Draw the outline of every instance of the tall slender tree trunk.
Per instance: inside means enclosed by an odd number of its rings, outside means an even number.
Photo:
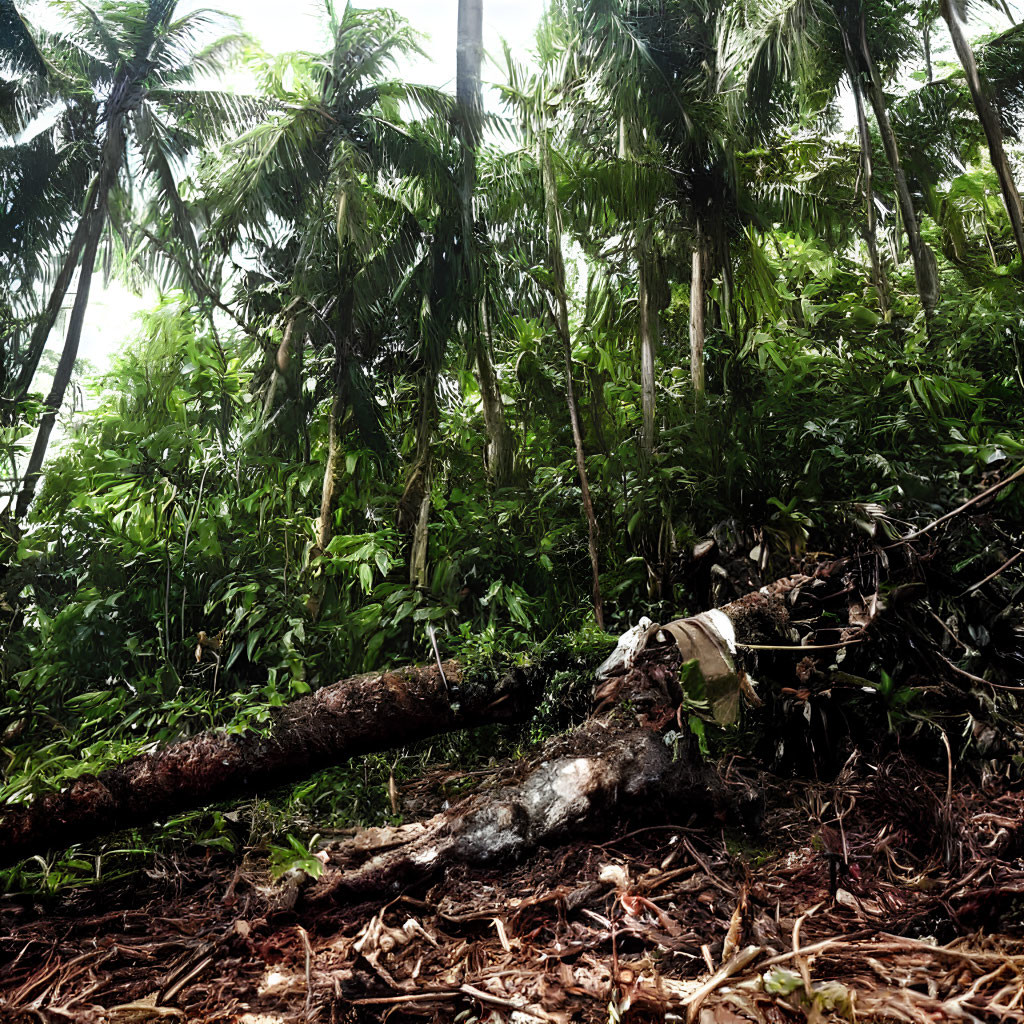
[[[471,337],[470,348],[476,367],[476,375],[481,394],[487,443],[487,473],[494,487],[507,486],[511,481],[514,455],[512,434],[507,424],[490,342],[486,305],[486,294],[474,241],[473,197],[475,189],[475,163],[482,112],[481,83],[483,1],[479,0],[459,0],[456,79],[456,98],[462,146],[462,170],[461,193],[464,253],[468,272],[471,314],[468,318],[468,330]]]
[[[642,241],[638,247],[639,337],[640,345],[642,426],[641,449],[645,459],[650,460],[653,456],[656,428],[655,362],[660,334],[660,317],[655,295],[652,262],[645,245]]]
[[[53,427],[67,391],[77,358],[99,242],[104,222],[104,197],[87,218],[89,227],[85,243],[77,291],[68,325],[64,347],[56,369],[52,386],[45,402],[45,411],[41,419],[16,506],[16,517],[21,520],[27,513],[35,494]]]
[[[347,370],[346,361],[349,356],[352,334],[353,298],[351,285],[346,283],[342,288],[338,303],[335,349],[335,364],[333,372],[334,391],[328,416],[328,448],[323,479],[320,510],[317,525],[317,545],[321,553],[325,552],[334,534],[334,510],[336,502],[342,462],[341,439],[341,430],[347,397]]]
[[[574,440],[575,454],[584,510],[588,526],[588,538],[593,580],[592,595],[595,618],[598,627],[604,629],[603,601],[601,595],[598,550],[599,533],[587,477],[580,420],[573,381],[571,336],[569,328],[565,270],[561,245],[562,226],[557,199],[557,189],[548,130],[543,129],[539,140],[543,190],[545,201],[549,253],[555,295],[556,313],[555,317],[556,327],[562,347],[565,366],[567,403]]]
[[[964,69],[966,79],[981,123],[986,135],[991,162],[996,173],[1022,262],[1022,274],[1024,274],[1024,208],[1004,149],[1002,131],[997,114],[990,100],[987,82],[982,80],[973,51],[966,36],[960,0],[940,0],[940,11],[947,25],[957,54]]]
[[[45,407],[16,506],[16,517],[23,518],[31,505],[40,476],[53,426],[69,385],[78,353],[99,242],[106,219],[108,197],[125,157],[124,107],[120,107],[129,79],[123,71],[114,86],[108,104],[112,111],[108,120],[97,172],[80,222],[72,239],[71,250],[81,241],[82,257],[78,288],[69,321],[64,346]],[[70,251],[62,267],[39,329],[41,333],[37,343],[43,346],[62,303],[74,271],[74,261]],[[42,350],[36,356],[37,363]]]
[[[939,297],[939,283],[937,266],[934,254],[922,238],[908,183],[902,165],[896,138],[889,119],[882,82],[867,40],[866,20],[862,10],[859,28],[860,55],[866,75],[865,88],[875,116],[884,150],[894,176],[897,200],[914,267],[916,287],[928,322],[932,319]]]
[[[411,537],[409,563],[411,584],[421,587],[427,586],[428,534],[433,464],[432,442],[438,419],[436,395],[437,383],[437,372],[428,368],[420,378],[418,410],[416,429],[416,449],[399,505],[398,528]]]
[[[18,373],[11,383],[10,398],[15,402],[22,400],[29,391],[47,341],[59,314],[88,239],[92,219],[90,212],[94,209],[96,182],[87,194],[83,213],[69,244],[69,248],[53,286],[45,309],[32,330],[26,354]]]
[[[336,384],[336,391],[332,399],[328,417],[328,448],[322,485],[320,509],[317,524],[317,546],[321,553],[325,552],[334,535],[334,510],[339,480],[341,460],[341,421],[344,411],[344,398]]]
[[[512,480],[514,460],[514,444],[512,432],[506,420],[492,355],[493,350],[490,320],[485,292],[480,304],[480,320],[484,330],[476,332],[477,344],[476,363],[486,430],[488,435],[487,462],[488,476],[495,487],[507,486]]]
[[[282,339],[275,353],[274,365],[263,408],[263,417],[266,421],[273,415],[277,399],[277,395],[282,383],[288,379],[294,349],[297,348],[297,338],[301,338],[305,325],[305,317],[302,307],[303,300],[296,296],[285,310],[286,324]]]
[[[843,39],[847,70],[854,99],[860,150],[860,161],[865,201],[865,227],[864,236],[868,250],[873,283],[879,298],[879,306],[883,317],[887,322],[891,317],[889,286],[886,271],[879,251],[877,237],[877,212],[874,193],[872,142],[865,109],[862,86],[854,63],[852,46],[848,36],[844,30]]]
[[[705,389],[704,360],[705,318],[705,276],[704,241],[698,227],[697,241],[692,251],[691,268],[689,327],[691,375],[696,404],[700,405],[703,401]]]

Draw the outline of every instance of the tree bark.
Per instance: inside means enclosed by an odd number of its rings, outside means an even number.
[[[328,449],[325,464],[321,495],[321,503],[317,526],[317,546],[321,554],[325,552],[333,537],[333,519],[341,461],[341,420],[344,404],[342,395],[337,390],[332,399],[328,417]]]
[[[410,584],[424,588],[427,584],[428,529],[431,498],[432,464],[432,438],[437,425],[436,372],[426,367],[420,381],[419,407],[416,428],[416,450],[398,508],[398,529],[411,537],[410,558]]]
[[[487,472],[493,487],[507,487],[512,481],[515,452],[512,432],[508,425],[501,397],[501,392],[494,364],[490,320],[487,309],[486,295],[480,302],[480,317],[484,332],[476,331],[476,364],[486,431],[488,436],[487,457]]]
[[[885,268],[877,244],[877,210],[875,206],[872,143],[864,103],[863,91],[853,57],[853,49],[848,36],[844,30],[843,40],[847,71],[854,99],[860,150],[860,160],[865,202],[865,225],[864,236],[868,250],[873,283],[878,296],[880,310],[884,320],[889,321],[891,317],[889,286]]]
[[[705,389],[704,361],[705,313],[704,253],[703,242],[698,229],[698,240],[692,251],[691,270],[689,326],[691,377],[695,399],[695,403],[698,407],[703,401]]]
[[[70,318],[64,346],[47,400],[16,506],[16,516],[20,519],[26,515],[33,499],[55,420],[64,399],[77,357],[99,241],[106,220],[108,196],[125,157],[124,111],[118,108],[116,101],[122,99],[126,81],[123,75],[115,85],[108,106],[114,104],[114,112],[108,122],[95,181],[90,190],[83,219],[72,240],[72,247],[83,238],[82,262],[77,293]],[[40,347],[35,359],[40,357],[50,329],[45,318],[51,316],[55,318],[65,295],[55,288],[39,328],[46,333],[34,340]],[[69,253],[58,277],[58,287],[63,279],[65,294],[74,268],[74,262]]]
[[[927,321],[932,320],[939,297],[939,283],[937,266],[934,254],[922,238],[908,183],[903,169],[896,138],[889,119],[882,82],[867,40],[866,21],[862,11],[859,29],[860,55],[865,74],[865,88],[875,116],[886,157],[894,176],[897,200],[914,267],[916,287]]]
[[[341,425],[347,397],[345,383],[347,371],[346,363],[352,338],[353,295],[350,285],[344,284],[342,288],[338,306],[335,346],[334,391],[329,412],[328,433],[328,447],[322,487],[320,511],[317,526],[317,545],[321,554],[326,551],[333,536],[334,513],[341,467]],[[310,610],[315,619],[319,606],[318,599]]]
[[[275,354],[274,365],[264,404],[263,417],[266,422],[273,415],[281,382],[287,380],[291,364],[293,351],[296,347],[296,337],[301,337],[305,324],[305,317],[300,308],[303,301],[297,297],[289,305],[285,311],[286,321],[284,334]]]
[[[940,0],[940,11],[947,25],[957,54],[964,69],[965,75],[978,115],[986,136],[991,161],[999,181],[1002,194],[1022,262],[1022,274],[1024,274],[1024,208],[1004,149],[1002,132],[998,117],[989,97],[989,91],[979,72],[974,53],[966,36],[959,0]]]
[[[100,205],[87,218],[89,229],[84,249],[78,287],[69,322],[64,346],[45,405],[45,411],[41,419],[16,506],[16,518],[20,520],[26,516],[35,494],[52,431],[71,379],[78,353],[99,241],[104,223],[103,209]]]
[[[614,823],[624,819],[647,822],[670,815],[676,820],[730,810],[730,795],[715,771],[702,765],[692,746],[682,745],[678,759],[656,730],[608,721],[593,721],[568,736],[547,742],[531,761],[532,767],[524,780],[469,798],[424,822],[397,827],[362,830],[355,839],[330,848],[330,866],[307,898],[313,905],[396,894],[438,877],[444,870],[459,863],[478,868],[520,862],[540,846],[590,834],[607,834]]]
[[[574,442],[575,454],[584,510],[588,526],[589,552],[593,575],[592,596],[595,620],[599,628],[604,628],[603,604],[601,595],[598,550],[598,526],[590,492],[585,463],[581,425],[573,381],[571,337],[569,327],[565,271],[561,245],[562,226],[557,201],[557,190],[549,135],[545,129],[540,138],[540,159],[545,203],[549,250],[556,308],[554,320],[562,347],[565,366],[567,402]]]
[[[95,183],[87,194],[84,212],[69,243],[69,248],[53,286],[46,306],[31,333],[25,359],[16,378],[11,382],[9,399],[15,403],[23,400],[29,391],[47,341],[59,314],[90,233],[91,215],[95,198]]]
[[[468,330],[471,336],[470,349],[480,390],[487,438],[487,474],[494,487],[505,487],[511,482],[514,456],[512,434],[507,424],[494,364],[486,306],[486,289],[483,285],[478,255],[474,242],[473,196],[475,189],[475,164],[482,112],[481,84],[483,0],[459,0],[456,76],[456,100],[458,111],[458,124],[462,145],[462,173],[461,190],[463,250],[468,271],[470,315],[468,319]]]
[[[437,734],[489,724],[527,721],[553,673],[572,667],[583,670],[576,654],[555,652],[535,664],[494,671],[469,670],[455,661],[367,674],[345,679],[273,711],[269,731],[235,735],[212,731],[136,757],[97,776],[81,776],[66,791],[39,796],[28,805],[0,809],[0,866],[14,863],[42,850],[81,842],[114,829],[141,824],[187,809],[273,789],[365,753],[400,747]],[[632,740],[617,750],[592,745],[587,764],[578,763],[582,751],[570,740],[544,748],[557,763],[535,782],[526,781],[523,791],[538,793],[566,774],[573,785],[557,795],[560,802],[532,806],[532,823],[515,833],[515,841],[540,842],[561,835],[563,827],[586,827],[606,811],[618,768],[604,774],[600,761],[614,756],[616,765],[627,766],[647,757]],[[756,642],[783,636],[790,619],[784,596],[810,579],[801,576],[783,580],[704,615],[665,626],[673,639],[692,634],[699,640],[696,654],[704,667],[703,636],[710,630]],[[639,647],[630,647],[630,660],[614,659],[623,648],[623,642],[601,668],[603,681],[595,696],[601,707],[628,700],[633,713],[668,723],[662,704],[673,699],[670,679],[675,671],[657,653],[647,668],[635,660]],[[458,826],[453,856],[463,857],[484,823],[494,820],[490,809]],[[594,800],[574,788],[579,781],[596,782]],[[401,865],[380,874],[380,879],[400,877]],[[622,727],[609,731],[606,719],[597,728],[612,738]],[[645,637],[650,632],[641,625],[630,632]],[[643,785],[661,786],[658,774]],[[443,867],[447,853],[431,864]],[[498,822],[513,812],[500,810]],[[719,657],[712,642],[712,659]]]
[[[678,727],[684,698],[678,683],[678,664],[696,656],[709,688],[721,674],[723,654],[733,683],[740,686],[728,650],[736,632],[755,640],[778,637],[788,626],[785,596],[808,579],[796,576],[703,615],[658,627],[641,623],[621,639],[614,655],[601,665],[595,716],[580,728],[547,741],[530,760],[527,772],[517,771],[520,780],[472,797],[426,821],[396,828],[367,829],[333,849],[330,862],[343,870],[329,871],[310,895],[314,903],[393,894],[430,880],[457,863],[483,867],[521,860],[542,844],[562,841],[570,836],[607,832],[612,821],[714,815],[755,822],[760,801],[746,787],[730,792],[716,772],[702,762],[693,739],[668,745],[661,732]]]
[[[638,285],[641,380],[642,428],[641,450],[647,461],[653,457],[656,429],[655,362],[659,338],[660,317],[654,293],[651,261],[645,246],[641,244],[638,248]]]
[[[26,807],[5,807],[0,818],[0,863],[10,864],[41,849],[79,842],[116,828],[148,822],[179,810],[278,787],[355,756],[411,743],[440,733],[489,723],[518,721],[528,715],[539,695],[540,670],[512,669],[506,675],[481,681],[464,679],[461,665],[450,661],[442,666],[411,667],[345,679],[274,711],[269,733],[250,732],[240,735],[205,733],[153,753],[139,756],[96,777],[81,777],[66,791],[42,796]]]

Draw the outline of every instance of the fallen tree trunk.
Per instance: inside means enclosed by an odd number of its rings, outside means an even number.
[[[149,822],[171,813],[246,794],[267,791],[362,754],[402,746],[437,734],[489,724],[522,721],[533,711],[545,670],[543,664],[527,669],[513,669],[498,678],[467,679],[460,664],[450,660],[442,665],[415,666],[343,679],[276,710],[269,731],[231,735],[210,731],[135,758],[95,776],[81,776],[68,790],[39,797],[27,806],[5,808],[0,819],[0,864],[12,864],[43,849],[80,842],[117,828]]]
[[[777,638],[788,630],[789,615],[779,595],[793,591],[807,577],[794,577],[707,613],[659,626],[645,619],[621,637],[615,652],[597,669],[594,716],[578,729],[548,740],[518,773],[519,779],[471,797],[421,823],[364,830],[329,849],[328,860],[337,870],[329,870],[307,897],[313,903],[393,895],[434,878],[456,863],[484,867],[521,860],[540,846],[599,831],[606,832],[617,821],[685,820],[713,816],[752,824],[757,817],[759,796],[744,785],[730,791],[715,769],[702,760],[693,734],[683,725],[681,709],[686,698],[678,682],[681,663],[696,661],[711,710],[718,719],[722,702],[735,712],[742,693],[758,704],[742,669],[735,665],[738,632],[751,642]]]
[[[666,820],[684,823],[691,818],[717,817],[749,822],[758,804],[757,794],[744,788],[732,794],[715,771],[702,762],[694,744],[667,745],[657,730],[633,723],[594,719],[568,734],[549,741],[530,761],[530,768],[521,780],[470,798],[424,822],[394,827],[363,829],[357,836],[328,848],[330,867],[307,898],[312,905],[334,900],[391,896],[437,877],[446,869],[459,863],[484,868],[522,860],[540,846],[595,833],[607,834],[616,822]]]
[[[182,810],[272,789],[359,755],[399,747],[441,733],[483,725],[527,720],[536,705],[544,683],[560,660],[554,656],[535,665],[470,679],[457,662],[406,668],[345,679],[277,710],[267,733],[251,732],[234,736],[212,731],[134,758],[97,776],[83,776],[65,791],[37,797],[30,805],[5,808],[0,819],[0,865],[12,864],[43,849],[80,842],[118,828],[145,823]],[[736,635],[752,641],[780,635],[788,623],[787,609],[777,595],[793,589],[803,577],[793,577],[692,620],[697,645],[689,656],[704,659],[706,644],[700,637],[715,637],[726,654]],[[598,693],[606,702],[619,696],[606,688]],[[711,659],[721,656],[711,647]]]

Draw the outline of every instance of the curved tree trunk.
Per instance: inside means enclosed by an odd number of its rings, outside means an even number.
[[[889,119],[882,82],[868,43],[865,17],[862,11],[859,29],[860,56],[865,73],[865,88],[875,116],[886,157],[894,176],[897,200],[914,267],[916,287],[928,322],[932,319],[939,297],[939,283],[937,266],[934,254],[922,238],[911,194],[902,165],[896,138]]]
[[[34,497],[54,424],[65,397],[77,358],[97,252],[104,221],[102,204],[87,217],[89,227],[84,249],[78,287],[69,322],[64,346],[45,405],[45,412],[41,419],[16,506],[16,517],[21,520],[27,513]]]
[[[989,98],[987,84],[981,78],[973,51],[966,36],[959,0],[940,0],[941,13],[948,27],[957,54],[964,69],[965,75],[980,121],[985,132],[992,164],[998,178],[1002,194],[1022,262],[1022,273],[1024,273],[1024,208],[1005,153],[1001,128],[997,114]]]
[[[598,526],[590,492],[585,463],[581,425],[573,381],[571,337],[569,327],[565,272],[561,243],[561,221],[557,201],[557,190],[549,136],[546,130],[541,133],[539,153],[545,202],[549,250],[556,308],[554,317],[556,329],[562,346],[565,367],[567,403],[573,435],[576,461],[584,510],[588,526],[588,544],[593,577],[592,594],[595,620],[599,628],[604,628],[603,604],[601,595],[598,552]]]
[[[106,103],[112,109],[101,151],[99,168],[89,193],[92,205],[86,205],[83,218],[72,240],[72,248],[79,240],[83,241],[82,263],[77,292],[69,322],[64,346],[47,400],[16,507],[17,518],[24,518],[31,504],[41,472],[53,426],[69,385],[78,353],[99,241],[106,219],[108,195],[115,182],[125,156],[125,110],[121,105],[129,79],[123,71]],[[44,315],[56,317],[64,297],[56,286]],[[74,265],[69,253],[58,277],[58,285],[65,279],[64,290],[69,287]],[[44,346],[49,330],[45,319],[40,325],[40,345]]]
[[[9,398],[14,402],[20,402],[29,391],[47,341],[59,314],[90,233],[91,219],[90,211],[94,208],[96,182],[87,195],[83,213],[69,244],[69,248],[53,286],[46,307],[32,330],[26,355],[18,374],[11,382]]]

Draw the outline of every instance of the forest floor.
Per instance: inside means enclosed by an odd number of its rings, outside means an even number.
[[[767,795],[762,830],[758,836],[684,824],[649,826],[543,851],[528,862],[504,871],[454,870],[427,890],[375,904],[287,908],[264,855],[250,853],[240,862],[219,851],[160,857],[136,884],[78,890],[47,903],[11,895],[0,900],[0,1020],[8,1024],[27,1022],[294,1022],[420,1021],[685,1022],[880,1021],[1024,1021],[1024,793],[1003,783],[954,781],[894,754],[877,765],[857,758],[829,785],[777,778],[757,779]],[[427,805],[451,777],[450,770],[418,782],[408,802]]]

